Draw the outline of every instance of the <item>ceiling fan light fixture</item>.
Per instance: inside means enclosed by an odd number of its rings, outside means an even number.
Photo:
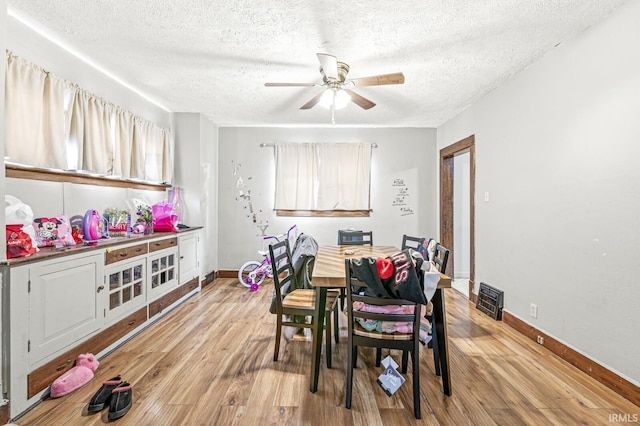
[[[325,108],[330,109],[333,103],[335,110],[344,109],[351,100],[351,96],[343,90],[335,88],[327,88],[323,93],[321,98],[318,103]]]

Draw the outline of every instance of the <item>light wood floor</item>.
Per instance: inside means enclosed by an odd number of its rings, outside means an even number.
[[[312,345],[303,339],[294,340],[281,348],[280,361],[272,362],[276,318],[267,312],[272,291],[268,284],[253,294],[233,279],[219,279],[145,331],[102,360],[93,380],[82,388],[63,398],[45,400],[15,422],[20,425],[93,425],[107,422],[107,410],[91,415],[86,412],[86,404],[103,381],[119,373],[134,386],[134,404],[127,415],[114,423],[130,425],[256,425],[265,424],[318,425],[395,425],[417,424],[436,425],[533,425],[612,424],[617,420],[640,418],[640,408],[597,382],[507,326],[480,313],[464,297],[453,290],[446,290],[446,299],[453,396],[443,396],[440,378],[434,375],[432,352],[424,346],[421,351],[422,421],[413,419],[411,376],[395,396],[387,397],[375,381],[381,371],[374,366],[373,349],[362,349],[354,375],[354,394],[352,410],[344,409],[346,349],[346,330],[343,325],[341,345],[334,346],[332,369],[325,369],[323,355],[318,392],[310,394],[308,380]]]

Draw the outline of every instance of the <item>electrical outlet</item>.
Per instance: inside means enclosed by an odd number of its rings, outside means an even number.
[[[534,318],[537,318],[537,314],[538,308],[536,304],[532,303],[530,305],[530,316]]]
[[[544,345],[544,338],[542,336],[538,335],[537,338],[537,343],[541,345]]]

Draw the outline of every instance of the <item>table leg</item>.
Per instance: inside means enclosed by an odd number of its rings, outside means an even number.
[[[443,393],[449,397],[451,394],[451,387],[449,366],[448,345],[446,326],[445,298],[441,288],[437,288],[432,300],[433,304],[433,317],[435,329],[435,335],[437,348],[443,383]]]
[[[326,301],[327,287],[316,287],[316,297],[313,332],[313,360],[311,368],[310,383],[310,391],[314,394],[317,390],[321,356],[322,341],[324,322],[324,317]],[[331,330],[327,330],[328,334]]]

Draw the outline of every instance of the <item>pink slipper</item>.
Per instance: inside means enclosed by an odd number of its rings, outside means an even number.
[[[56,379],[51,386],[50,395],[54,398],[60,397],[66,395],[79,388],[88,382],[94,377],[94,371],[98,368],[99,362],[92,353],[80,354],[74,367]]]

